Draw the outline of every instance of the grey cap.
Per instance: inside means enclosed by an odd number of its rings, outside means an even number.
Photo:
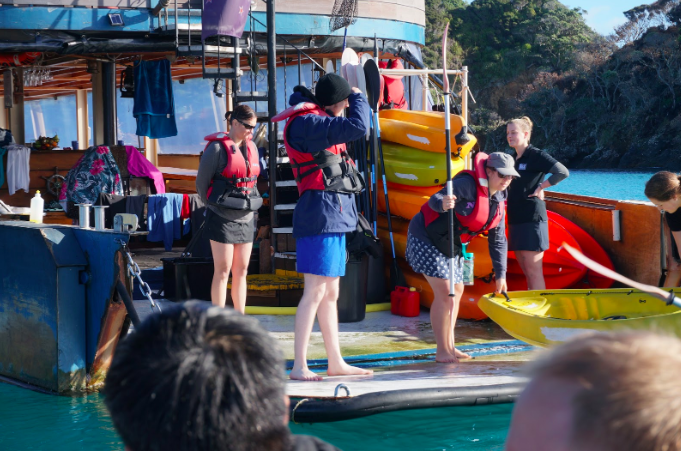
[[[506,176],[511,175],[511,176],[520,177],[520,174],[515,170],[514,166],[515,162],[512,156],[508,154],[500,152],[494,152],[489,155],[487,162],[487,167],[496,169],[499,174]]]

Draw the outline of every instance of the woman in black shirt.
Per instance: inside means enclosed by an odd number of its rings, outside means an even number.
[[[646,183],[644,192],[646,196],[656,207],[664,213],[665,218],[668,228],[665,228],[665,235],[667,243],[667,273],[663,287],[678,287],[681,281],[681,187],[681,177],[671,172],[666,171],[662,171],[653,175],[650,180]]]
[[[510,185],[508,201],[509,250],[514,251],[518,262],[525,275],[529,290],[540,290],[545,289],[542,264],[544,251],[549,248],[548,221],[544,199],[544,189],[556,184],[569,176],[567,168],[545,152],[531,145],[530,140],[533,122],[527,117],[510,120],[507,126],[507,141],[514,150],[512,154],[516,161],[515,168],[521,177]],[[544,181],[547,173],[552,175]]]

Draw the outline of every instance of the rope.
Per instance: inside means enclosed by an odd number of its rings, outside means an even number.
[[[310,401],[310,399],[309,398],[305,398],[301,400],[300,400],[294,407],[291,413],[291,421],[295,424],[299,424],[295,419],[295,413],[298,407],[305,402]]]

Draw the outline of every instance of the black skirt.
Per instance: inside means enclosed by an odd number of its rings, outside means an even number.
[[[510,224],[508,232],[508,250],[513,251],[526,251],[543,252],[549,248],[549,243],[548,222],[543,221],[541,222],[531,222],[516,224]]]
[[[237,244],[253,242],[255,235],[254,225],[255,215],[253,215],[252,219],[246,222],[236,222],[228,220],[207,209],[205,228],[210,240],[225,244]]]

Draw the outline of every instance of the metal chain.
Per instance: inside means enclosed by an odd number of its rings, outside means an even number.
[[[156,308],[160,314],[161,308],[159,304],[157,304],[151,296],[152,291],[149,285],[142,279],[141,275],[141,271],[137,263],[133,259],[124,240],[119,240],[119,242],[122,246],[124,252],[127,259],[127,265],[130,275],[137,279],[139,283],[142,294],[147,298],[151,305],[152,309]]]

